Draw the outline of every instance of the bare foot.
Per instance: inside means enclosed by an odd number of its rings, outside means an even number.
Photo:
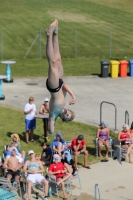
[[[100,157],[102,158],[103,157],[100,153],[99,156]]]
[[[105,157],[106,157],[107,160],[108,158],[108,154],[107,153]]]
[[[56,26],[54,30],[54,34],[57,35],[58,33],[58,21],[59,20],[55,19],[56,23]]]
[[[55,19],[54,21],[45,31],[46,35],[49,36],[53,34],[53,30],[54,31],[57,24],[57,21]]]

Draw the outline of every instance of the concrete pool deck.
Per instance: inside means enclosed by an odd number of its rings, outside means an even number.
[[[87,77],[64,77],[64,82],[67,82],[71,87],[76,96],[77,100],[76,104],[73,106],[68,105],[69,96],[67,96],[67,102],[66,107],[70,108],[75,111],[76,116],[74,120],[76,121],[98,125],[100,120],[100,102],[105,101],[111,102],[115,104],[117,108],[117,129],[120,130],[122,126],[125,122],[125,111],[128,110],[130,117],[130,123],[132,122],[133,116],[133,111],[132,107],[133,101],[133,78],[129,77],[125,78],[119,78],[115,79],[109,78],[100,78],[96,76],[91,76]],[[94,186],[97,182],[100,186],[102,198],[104,200],[129,200],[133,199],[133,188],[132,190],[133,175],[132,171],[133,169],[133,165],[125,162],[123,162],[121,166],[118,161],[110,160],[106,163],[101,162],[91,165],[91,170],[80,168],[80,174],[82,185],[82,191],[78,189],[78,180],[73,180],[75,187],[72,194],[79,196],[79,200],[86,199],[92,199],[89,195],[94,196]],[[45,85],[46,78],[27,78],[15,79],[14,77],[14,83],[3,83],[3,93],[6,98],[4,101],[0,101],[0,105],[6,105],[21,109],[23,110],[25,104],[30,96],[33,96],[38,110],[43,101],[45,97],[50,97],[49,93],[46,88]],[[109,124],[109,128],[114,129],[114,108],[110,105],[103,105],[103,119]],[[88,195],[87,197],[80,196],[81,193]],[[74,199],[73,195],[72,197],[67,198],[70,199]],[[31,83],[36,85],[28,85]],[[32,199],[35,199],[34,195]],[[54,199],[53,197],[49,199]]]

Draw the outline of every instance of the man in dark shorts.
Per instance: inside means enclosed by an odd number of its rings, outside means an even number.
[[[84,139],[83,135],[79,135],[78,137],[73,139],[72,141],[71,148],[73,152],[74,156],[74,161],[76,169],[77,167],[77,161],[79,154],[83,154],[84,156],[84,163],[83,167],[84,167],[88,169],[90,169],[90,167],[87,163],[88,155],[88,151],[86,149],[86,141]]]
[[[23,160],[20,156],[16,156],[16,148],[12,148],[12,150],[11,155],[6,158],[4,162],[3,167],[5,169],[7,169],[7,175],[6,173],[7,178],[11,179],[14,178],[16,179],[14,180],[19,180],[20,178],[20,170],[19,170],[22,166]]]

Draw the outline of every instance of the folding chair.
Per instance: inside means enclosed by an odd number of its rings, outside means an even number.
[[[26,178],[27,174],[25,173],[24,173],[22,178],[23,180],[23,189],[26,193],[26,197],[28,198],[28,184],[26,180]],[[33,183],[32,186],[32,190],[33,188],[37,190],[40,189],[42,192],[43,190],[43,195],[44,193],[44,185],[40,183]]]
[[[0,188],[4,188],[3,189],[11,191],[11,192],[19,190],[20,196],[22,200],[22,195],[21,191],[20,182],[19,181],[15,181],[11,182],[11,180],[7,178],[3,177],[0,177],[0,186],[1,184]]]
[[[71,182],[73,179],[78,179],[79,181],[79,185],[80,191],[82,189],[80,177],[79,172],[79,170],[77,170],[73,176],[74,177],[70,178]]]
[[[113,138],[109,137],[109,146],[111,158],[112,158],[112,139]],[[96,150],[96,155],[98,158],[98,138],[96,138],[94,142],[95,142]],[[102,145],[102,147],[105,147],[105,145]]]
[[[57,186],[56,176],[54,175],[49,175],[48,173],[49,179],[49,187],[51,187],[52,191],[53,194],[57,194],[57,198],[59,198],[59,192],[61,189],[61,187],[58,187],[57,189],[56,184]],[[68,181],[67,179],[64,183],[65,185],[65,189],[67,193],[72,194],[71,182],[69,178]]]

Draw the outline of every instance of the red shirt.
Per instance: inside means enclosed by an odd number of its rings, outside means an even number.
[[[57,162],[59,163],[52,163],[49,168],[49,171],[56,172],[60,170],[64,170],[66,168],[63,164],[62,162]],[[61,174],[54,174],[56,177],[57,178],[63,177],[67,174],[63,173],[59,173]]]
[[[78,145],[77,140],[77,138],[75,138],[72,140],[71,147],[73,150],[74,148],[73,147]],[[86,146],[86,143],[84,139],[81,141],[81,142],[78,150],[82,149],[85,144]]]

